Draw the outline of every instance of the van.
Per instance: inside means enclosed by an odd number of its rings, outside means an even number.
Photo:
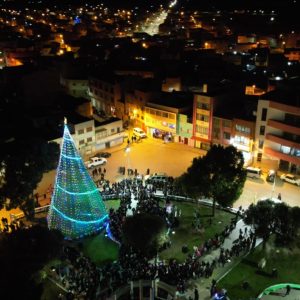
[[[146,182],[149,183],[155,183],[166,182],[168,181],[170,177],[165,173],[154,173],[154,174],[150,176],[147,179],[146,177]]]
[[[247,167],[246,169],[247,175],[248,176],[246,177],[255,178],[259,179],[261,176],[261,169],[259,168],[251,167]]]
[[[135,127],[137,128],[133,128],[133,135],[134,135],[140,138],[146,138],[147,136],[143,130],[139,128]]]

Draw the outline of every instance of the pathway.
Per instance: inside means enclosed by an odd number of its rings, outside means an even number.
[[[215,268],[212,276],[208,278],[201,278],[191,281],[190,288],[183,295],[179,295],[178,298],[182,300],[187,299],[191,296],[193,300],[194,294],[194,288],[198,289],[201,300],[211,300],[210,294],[210,290],[212,279],[216,279],[218,281],[221,279],[234,268],[239,261],[239,258],[234,258],[231,262],[227,263],[224,267],[217,267]],[[245,224],[243,220],[239,220],[236,225],[236,227],[224,241],[222,247],[225,249],[231,249],[235,240],[239,238],[240,229],[244,232],[246,226],[249,233],[251,226]],[[211,262],[214,258],[219,258],[220,248],[214,250],[208,254],[202,257],[202,260]],[[256,239],[256,247],[262,242],[262,239]]]

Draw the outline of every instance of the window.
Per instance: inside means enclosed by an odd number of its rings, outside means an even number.
[[[236,131],[248,134],[250,134],[250,128],[236,124]]]
[[[111,133],[114,133],[115,131],[115,129],[113,127],[111,130]]]
[[[92,142],[92,137],[88,137],[90,138],[87,138],[87,142],[90,143],[88,142]]]
[[[162,113],[159,111],[156,112],[156,116],[157,116],[161,117]]]
[[[94,129],[92,127],[88,127],[86,130],[86,132],[90,132]]]
[[[162,112],[162,117],[167,118],[168,118],[168,113],[164,112]]]
[[[266,121],[267,115],[267,110],[268,109],[264,108],[263,107],[261,117],[261,121]]]
[[[79,129],[81,130],[78,130],[77,134],[79,135],[84,134],[84,130],[83,129]]]
[[[83,145],[85,142],[85,140],[79,140],[79,145]]]
[[[249,138],[242,136],[235,136],[234,141],[235,143],[247,146],[249,146],[249,142],[250,142]]]
[[[265,133],[265,126],[260,126],[260,135],[264,135]]]
[[[231,122],[228,120],[223,120],[223,127],[230,128],[231,126]]]
[[[207,103],[205,103],[197,102],[197,107],[198,109],[209,110],[210,109],[210,105]]]
[[[172,113],[169,113],[168,116],[169,119],[173,119],[173,121],[176,117],[176,115]]]
[[[263,140],[259,140],[259,146],[258,144],[259,149],[262,149],[264,144],[264,141]]]
[[[214,127],[219,127],[220,125],[220,119],[215,118],[214,117],[213,122]]]
[[[203,127],[198,125],[196,125],[196,132],[202,134],[207,135],[208,133],[208,128],[207,127]]]
[[[197,112],[196,119],[200,121],[209,122],[209,117],[205,115],[201,114],[198,114]]]
[[[230,133],[226,132],[223,133],[223,138],[227,140],[230,140]]]

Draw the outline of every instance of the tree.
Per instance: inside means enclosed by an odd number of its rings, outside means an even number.
[[[42,291],[41,286],[38,286],[35,279],[39,270],[41,270],[48,261],[59,256],[61,250],[63,239],[62,235],[57,231],[49,231],[46,227],[38,226],[34,226],[28,229],[20,229],[5,235],[0,240],[0,263],[2,270],[0,274],[0,286],[2,291],[6,291],[10,293],[9,299],[40,299]]]
[[[249,225],[254,225],[256,235],[263,239],[263,246],[265,247],[266,243],[274,229],[274,202],[268,200],[263,201],[258,201],[257,205],[251,204],[245,213],[244,222]]]
[[[194,158],[192,164],[188,169],[177,181],[177,182],[189,196],[196,197],[203,196],[211,198],[213,201],[212,214],[214,217],[215,209],[216,200],[222,207],[230,206],[238,199],[242,192],[246,178],[246,173],[243,167],[244,161],[242,153],[232,146],[225,147],[218,145],[213,145],[204,157]]]
[[[130,246],[135,250],[143,254],[148,257],[153,257],[157,253],[160,243],[164,239],[162,238],[166,233],[166,225],[164,221],[161,217],[155,215],[145,214],[136,214],[133,216],[127,218],[124,224],[122,229],[123,231],[122,238],[125,245]]]
[[[70,239],[77,238],[87,235],[93,234],[103,228],[104,224],[108,217],[104,203],[97,187],[88,172],[76,148],[73,140],[66,124],[65,126],[60,158],[55,181],[54,191],[48,215],[48,228],[60,230],[66,238]]]
[[[36,138],[30,137],[25,139],[21,137],[4,145],[1,150],[0,157],[1,172],[0,176],[2,176],[0,184],[0,204],[1,208],[5,207],[8,210],[19,207],[24,213],[27,219],[34,217],[34,211],[35,203],[33,194],[44,173],[56,168],[59,152],[59,145],[51,142],[50,143],[40,138]]]

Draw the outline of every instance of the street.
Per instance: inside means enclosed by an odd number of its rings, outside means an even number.
[[[161,172],[167,173],[170,176],[176,177],[181,175],[191,165],[193,158],[205,154],[201,150],[177,143],[164,143],[161,139],[147,138],[139,142],[129,143],[130,150],[125,151],[127,144],[125,141],[122,145],[109,149],[104,150],[112,154],[106,165],[101,167],[106,169],[106,173],[105,178],[113,182],[121,180],[125,177],[118,173],[119,166],[122,166],[126,168],[137,169],[137,173],[145,175],[148,168],[150,169],[150,173]],[[234,207],[242,206],[245,210],[251,203],[257,202],[261,197],[273,197],[277,198],[278,193],[281,193],[283,201],[292,206],[297,206],[300,202],[300,188],[294,185],[281,181],[277,176],[273,193],[272,194],[273,184],[265,181],[265,173],[261,179],[247,179],[245,185],[244,190],[240,198],[234,203]],[[42,179],[35,192],[40,195],[39,201],[41,205],[45,205],[50,202],[51,194],[49,187],[54,186],[55,177],[56,171],[54,170],[45,174]],[[18,209],[8,212],[2,209],[0,212],[0,218],[5,217],[9,217],[9,213],[17,213]]]

